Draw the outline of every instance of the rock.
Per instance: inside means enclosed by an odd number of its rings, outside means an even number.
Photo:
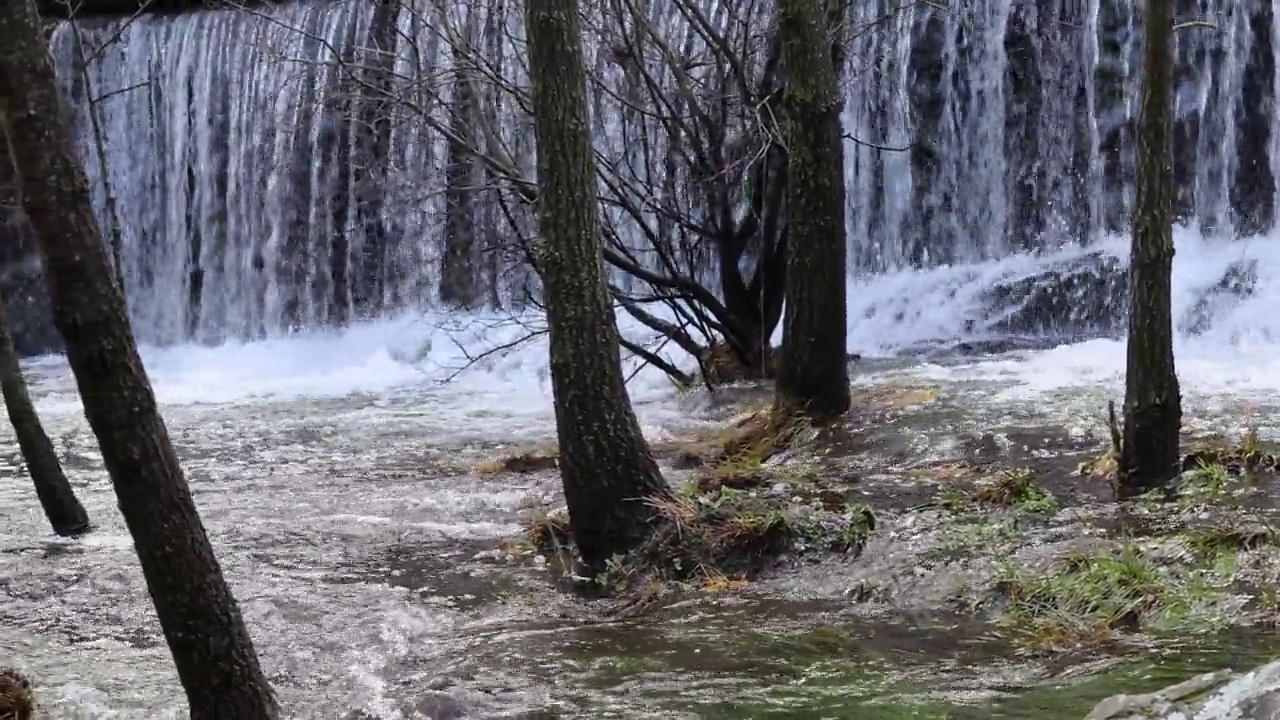
[[[418,701],[413,708],[411,716],[428,718],[432,720],[454,720],[469,717],[466,709],[461,701],[445,693],[431,693]]]
[[[1031,274],[999,281],[986,292],[988,331],[1017,338],[1022,337],[1074,341],[1098,337],[1121,337],[1126,331],[1129,285],[1127,264],[1115,256],[1095,252],[1054,263]],[[1202,295],[1189,312],[1178,320],[1179,329],[1190,334],[1203,333],[1216,317],[1252,293],[1258,281],[1256,260],[1243,260],[1231,264],[1219,281],[1201,291]]]
[[[999,333],[1018,335],[1049,336],[1074,340],[1102,336],[1115,336],[1124,333],[1129,286],[1127,270],[1119,258],[1096,252],[1054,264],[1030,275],[999,281],[987,291],[988,317],[995,319],[989,329]]]
[[[1135,695],[1117,695],[1104,699],[1086,716],[1086,720],[1280,720],[1280,660],[1275,660],[1245,674],[1236,676],[1229,669],[1206,673],[1155,692]],[[1217,687],[1210,695],[1202,694]]]
[[[1179,330],[1188,334],[1197,335],[1206,331],[1212,323],[1213,318],[1232,308],[1243,299],[1252,295],[1258,279],[1256,259],[1231,263],[1225,275],[1218,282],[1206,289],[1193,307],[1179,322]]]

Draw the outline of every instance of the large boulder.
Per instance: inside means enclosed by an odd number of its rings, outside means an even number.
[[[1132,695],[1117,695],[1104,699],[1086,716],[1085,720],[1280,720],[1280,660],[1275,660],[1242,675],[1234,676],[1227,670],[1200,675],[1155,692]]]
[[[1115,256],[1097,252],[1051,264],[1031,274],[1002,280],[994,284],[986,293],[990,331],[1001,334],[1048,337],[1061,341],[1073,341],[1091,338],[1121,336],[1125,331],[1129,285],[1127,267]]]
[[[987,330],[999,336],[1034,337],[1060,342],[1070,342],[1101,337],[1123,337],[1126,331],[1129,289],[1128,265],[1113,255],[1095,252],[1055,263],[1028,274],[998,281],[986,293]],[[1252,293],[1258,280],[1256,260],[1242,260],[1230,264],[1219,281],[1207,287],[1189,290],[1199,295],[1187,312],[1175,319],[1179,332],[1201,334],[1219,317]]]

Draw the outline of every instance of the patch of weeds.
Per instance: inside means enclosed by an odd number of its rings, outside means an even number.
[[[946,486],[939,492],[931,505],[952,513],[960,513],[970,506],[972,499],[971,495],[954,486]]]
[[[940,546],[926,555],[932,559],[949,560],[971,556],[977,553],[991,554],[1000,552],[1003,544],[1023,538],[1023,531],[1019,528],[1016,519],[986,519],[976,522],[964,522],[958,521],[950,523],[940,533]]]
[[[845,507],[844,518],[847,524],[835,539],[835,549],[843,551],[860,551],[868,538],[875,530],[877,523],[876,516],[870,507],[864,504],[850,504]]]
[[[567,552],[572,542],[572,537],[568,517],[564,511],[544,512],[540,511],[533,514],[526,523],[523,535],[526,542],[535,550],[552,553],[558,555]]]
[[[995,480],[984,483],[968,496],[954,492],[943,491],[939,501],[940,506],[953,511],[958,511],[970,503],[989,506],[1010,507],[1027,513],[1051,515],[1056,512],[1058,507],[1056,499],[1052,494],[1033,483],[1034,472],[1026,468],[1016,468],[1003,471]]]
[[[1132,544],[1126,544],[1117,551],[1095,555],[1076,555],[1060,561],[1042,575],[1007,566],[997,587],[1008,604],[997,622],[1006,632],[1035,647],[1057,648],[1106,642],[1123,631],[1191,629],[1200,624],[1212,624],[1211,617],[1196,615],[1215,591],[1204,578],[1204,571],[1198,568],[1176,568],[1155,563],[1147,558]]]
[[[1179,539],[1181,544],[1198,557],[1210,559],[1226,555],[1234,555],[1240,552],[1255,550],[1268,545],[1274,545],[1278,542],[1275,532],[1267,527],[1259,525],[1250,526],[1210,526],[1194,528],[1182,535]]]
[[[1280,453],[1273,447],[1268,446],[1261,441],[1256,427],[1250,427],[1238,445],[1233,446],[1220,441],[1210,441],[1202,443],[1183,458],[1182,468],[1183,472],[1191,471],[1203,466],[1223,466],[1231,476],[1273,476],[1280,472]]]
[[[711,493],[654,500],[654,507],[666,522],[646,551],[649,561],[670,567],[677,580],[696,572],[700,568],[731,569],[762,555],[783,550],[798,533],[785,513],[786,505],[777,499],[760,496],[753,492],[723,486]],[[661,554],[668,553],[665,560]]]
[[[1219,500],[1227,496],[1230,490],[1231,477],[1224,465],[1217,463],[1201,462],[1190,469],[1183,472],[1180,479],[1179,492],[1180,499],[1192,503]]]
[[[592,580],[605,595],[613,595],[621,593],[630,587],[635,579],[636,569],[634,565],[628,562],[626,557],[622,555],[614,555],[607,560],[604,571],[595,576]]]

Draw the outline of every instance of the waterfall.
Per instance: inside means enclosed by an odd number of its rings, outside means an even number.
[[[457,148],[462,140],[501,150],[519,176],[534,177],[532,134],[523,99],[522,3],[518,0],[472,3],[402,0],[394,24],[394,60],[385,69],[387,99],[375,92],[377,14],[371,3],[348,0],[79,22],[90,57],[87,87],[77,65],[76,33],[64,22],[51,42],[61,81],[73,105],[96,204],[105,220],[104,172],[116,196],[124,243],[123,273],[135,329],[145,341],[161,343],[251,338],[437,303],[461,252],[476,277],[451,281],[443,294],[513,304],[537,286],[511,242],[533,234],[532,216],[512,188],[478,187],[462,203],[456,178],[491,184],[495,171]],[[940,4],[878,0],[856,4],[845,71],[851,274],[962,263],[1089,242],[1126,226],[1131,202],[1141,29],[1133,0],[970,0]],[[1269,0],[1178,0],[1174,159],[1179,217],[1207,234],[1228,238],[1268,231],[1276,218],[1280,141],[1277,135],[1276,17]],[[677,0],[634,5],[627,0],[606,0],[586,8],[587,62],[600,163],[632,184],[640,218],[605,202],[606,226],[646,264],[656,264],[645,238],[678,235],[686,224],[648,208],[641,196],[679,198],[692,224],[701,220],[696,176],[662,158],[688,151],[652,125],[632,101],[641,81],[617,45],[617,18],[639,6],[673,52],[687,59],[689,82],[703,83],[710,32],[671,9],[679,3],[697,9],[709,27],[739,44],[753,74],[764,64],[771,11],[765,3]],[[506,92],[455,83],[458,68],[470,64],[470,71],[510,86]],[[107,168],[98,166],[88,114],[92,101],[104,128]],[[390,123],[383,147],[366,137],[373,102]],[[716,260],[690,248],[687,261],[712,274]],[[749,135],[745,112],[725,126]],[[478,61],[459,56],[459,45],[474,49]]]

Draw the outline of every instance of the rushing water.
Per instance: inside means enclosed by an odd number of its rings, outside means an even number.
[[[1083,686],[1072,680],[1107,668],[1051,660],[1006,662],[1007,648],[944,618],[859,618],[837,575],[815,584],[767,584],[743,600],[701,600],[635,621],[602,624],[598,612],[553,590],[537,564],[507,561],[497,550],[518,534],[522,509],[556,501],[554,476],[482,476],[469,469],[500,445],[548,441],[553,431],[543,341],[494,357],[441,385],[470,354],[518,336],[524,329],[490,319],[404,318],[247,344],[146,348],[145,359],[205,520],[273,683],[292,717],[334,718],[357,708],[379,718],[446,717],[460,706],[494,719],[545,707],[569,717],[815,717],[901,717],[907,706],[920,717],[1021,717],[1053,707],[1060,717],[1080,717],[1102,693],[1150,686],[1224,660],[1201,648],[1136,659]],[[183,701],[132,550],[63,361],[49,357],[28,365],[41,411],[98,530],[79,541],[52,539],[24,477],[15,471],[16,448],[6,428],[1,436],[0,542],[0,663],[15,663],[36,675],[46,701],[66,717],[180,717]],[[1101,340],[1044,351],[938,362],[888,358],[863,364],[856,382],[903,375],[945,385],[961,412],[940,417],[932,451],[945,451],[947,435],[996,427],[1050,424],[1097,432],[1102,404],[1121,390],[1122,342]],[[1262,283],[1250,297],[1218,314],[1216,334],[1180,338],[1180,367],[1192,422],[1235,434],[1273,404],[1278,374],[1270,337],[1270,284]],[[850,346],[876,352],[958,337],[968,288],[1020,268],[1000,264],[891,276],[853,289]],[[630,388],[651,437],[702,423],[707,411],[696,397],[679,399],[657,373],[645,369]],[[1182,235],[1176,280],[1180,308],[1214,268],[1195,236]],[[1266,244],[1242,247],[1261,263],[1272,261]],[[1263,435],[1276,432],[1262,417]]]
[[[99,208],[105,211],[104,174],[116,196],[123,233],[123,269],[138,333],[149,342],[217,342],[345,321],[350,315],[434,304],[453,275],[447,243],[456,228],[447,198],[458,163],[441,132],[463,101],[458,44],[468,44],[513,88],[526,88],[521,8],[519,2],[440,3],[403,0],[393,67],[386,156],[373,177],[358,128],[371,101],[352,74],[375,62],[372,2],[273,3],[256,10],[208,12],[84,23],[88,85],[77,71],[79,37],[65,24],[53,34],[54,56],[79,116],[83,153]],[[848,56],[845,117],[851,269],[858,273],[996,259],[1092,242],[1125,226],[1130,208],[1139,24],[1130,2],[977,0],[950,7],[888,1],[858,4]],[[1277,115],[1261,111],[1273,102],[1277,77],[1270,1],[1179,3],[1180,21],[1199,20],[1178,32],[1176,157],[1179,215],[1229,248],[1229,237],[1267,231],[1274,218]],[[595,137],[606,172],[629,183],[627,202],[698,195],[694,170],[653,160],[688,142],[626,109],[644,99],[637,75],[617,49],[631,23],[625,3],[603,3],[585,15]],[[684,15],[676,2],[646,5],[647,20],[664,41],[688,58],[686,70],[710,97],[719,92],[709,42],[693,28],[699,12],[724,33],[752,74],[764,66],[770,3],[697,0]],[[533,282],[520,258],[498,250],[530,228],[527,208],[516,207],[510,224],[494,210],[497,192],[467,199],[474,245],[458,251],[473,261],[467,284],[484,285],[489,299],[516,302]],[[531,124],[517,94],[495,91],[488,84],[478,100],[493,118],[460,121],[470,133],[484,122],[526,176],[532,172]],[[604,215],[626,244],[648,247],[635,219],[607,206]],[[108,166],[102,169],[85,108],[96,97]],[[644,63],[659,84],[675,82],[656,50]],[[695,219],[713,211],[685,198],[677,212]],[[745,136],[723,148],[729,158],[754,152]],[[729,118],[730,134],[747,134],[754,119]],[[643,207],[639,211],[655,234],[670,231]]]

